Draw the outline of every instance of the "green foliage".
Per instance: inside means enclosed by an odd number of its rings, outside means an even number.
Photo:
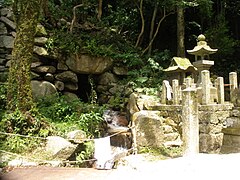
[[[89,137],[99,137],[101,130],[101,124],[103,120],[102,115],[105,107],[98,106],[94,104],[87,104],[77,100],[69,102],[67,97],[63,96],[54,95],[54,96],[47,97],[40,100],[39,101],[37,106],[41,114],[48,118],[55,128],[55,134],[64,136],[66,132],[73,130],[80,129],[86,132]]]
[[[139,148],[139,153],[148,153],[157,157],[161,157],[162,159],[168,157],[172,157],[170,158],[176,157],[180,157],[182,154],[182,148],[180,147],[165,147],[161,146],[163,147],[153,148],[147,147],[143,147]]]
[[[6,95],[7,97],[7,85],[5,84],[0,84],[0,111],[1,111],[5,110],[6,106],[6,102],[7,98]]]

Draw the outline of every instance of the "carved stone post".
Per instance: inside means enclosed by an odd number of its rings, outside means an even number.
[[[173,80],[172,81],[173,96],[173,103],[174,105],[178,105],[179,103],[179,81],[175,79]]]
[[[224,96],[225,98],[224,93],[224,81],[223,77],[218,77],[216,80],[217,93],[218,99],[218,104],[224,104],[225,99]]]
[[[209,104],[211,96],[210,95],[210,75],[208,70],[205,70],[201,71],[202,89],[202,104],[205,105]]]
[[[196,90],[190,87],[182,91],[183,98],[182,99],[182,114],[183,122],[182,127],[183,133],[182,131],[183,141],[183,147],[184,155],[191,155],[199,153],[199,129],[198,110],[198,106]]]
[[[233,102],[234,101],[233,92],[234,90],[238,88],[237,81],[237,73],[235,72],[231,72],[230,74],[229,72],[229,76],[230,90],[230,102]]]
[[[161,104],[166,104],[167,92],[167,88],[165,83],[164,82],[163,80],[162,86],[161,99]]]

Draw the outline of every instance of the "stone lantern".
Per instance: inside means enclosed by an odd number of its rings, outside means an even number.
[[[195,48],[191,50],[187,50],[188,53],[192,55],[195,55],[195,62],[193,62],[193,66],[197,68],[198,70],[198,74],[200,74],[202,70],[209,70],[211,66],[213,66],[215,61],[209,60],[209,55],[212,54],[216,53],[219,50],[217,49],[213,49],[209,46],[208,46],[206,41],[204,40],[206,39],[204,35],[202,34],[198,36],[197,41],[198,39],[197,46],[193,47]]]

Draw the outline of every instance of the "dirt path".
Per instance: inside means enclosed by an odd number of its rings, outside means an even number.
[[[187,157],[183,157],[172,159],[156,161],[147,161],[143,157],[139,156],[130,156],[125,158],[124,165],[120,165],[117,169],[109,170],[99,170],[88,168],[87,169],[81,168],[56,168],[44,167],[22,168],[17,168],[10,172],[4,175],[1,180],[109,180],[127,180],[129,179],[134,180],[138,180],[142,179],[146,180],[157,179],[165,179],[169,180],[173,179],[188,180],[219,180],[240,179],[239,162],[240,164],[240,154],[218,155],[200,154],[196,156]]]

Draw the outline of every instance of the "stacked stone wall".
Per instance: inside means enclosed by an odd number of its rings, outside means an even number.
[[[83,94],[90,101],[91,97],[96,99],[101,103],[109,103],[113,102],[116,95],[124,96],[127,89],[119,85],[119,80],[127,76],[127,69],[124,67],[115,66],[112,59],[105,57],[97,57],[86,54],[62,54],[56,51],[51,51],[47,50],[46,45],[48,42],[49,35],[43,26],[39,24],[37,30],[35,39],[34,54],[31,65],[32,84],[34,97],[43,96],[57,92],[59,92],[73,98],[81,98]],[[0,82],[6,82],[7,80],[8,70],[11,58],[11,51],[12,51],[16,34],[15,30],[16,26],[13,20],[13,14],[11,8],[1,7],[0,12]]]

